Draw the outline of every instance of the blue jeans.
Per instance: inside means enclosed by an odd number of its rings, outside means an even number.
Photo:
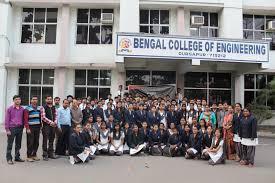
[[[20,157],[20,152],[19,152],[21,148],[22,136],[23,130],[23,126],[19,127],[10,128],[11,135],[8,135],[7,138],[7,148],[6,157],[7,161],[12,160],[12,155],[11,155],[13,143],[15,139],[15,159],[19,159]]]

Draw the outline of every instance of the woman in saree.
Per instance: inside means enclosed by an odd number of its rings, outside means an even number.
[[[224,139],[226,146],[226,151],[227,159],[231,160],[235,160],[235,148],[233,138],[234,136],[232,127],[233,121],[234,110],[232,106],[228,106],[228,113],[224,116],[223,125],[223,131]]]

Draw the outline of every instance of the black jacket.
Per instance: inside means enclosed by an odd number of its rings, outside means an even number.
[[[94,143],[89,131],[83,130],[80,134],[81,137],[85,146],[88,147],[94,144]]]
[[[203,136],[202,143],[202,148],[205,149],[206,147],[210,148],[212,143],[213,135],[212,133],[209,138],[209,135],[206,133],[204,134],[203,134],[202,138]]]
[[[163,130],[163,132],[159,131],[160,135],[160,142],[162,145],[166,145],[168,141],[169,135],[167,131],[168,130]]]
[[[155,132],[151,131],[149,134],[148,140],[149,138],[149,146],[158,145],[160,145],[160,140],[161,140],[160,136],[160,132],[159,131]]]
[[[233,116],[232,127],[234,135],[235,134],[239,134],[240,132],[239,133],[240,127],[240,122],[242,117],[242,113],[240,113],[239,117],[237,113],[236,112]]]
[[[83,117],[82,124],[83,124],[87,121],[90,116],[93,116],[94,111],[91,109],[83,109],[82,111]]]
[[[169,137],[167,145],[168,143],[169,147],[171,145],[177,145],[177,147],[180,147],[181,143],[181,138],[179,134],[173,134]]]
[[[136,134],[132,132],[129,136],[128,141],[128,145],[130,148],[134,148],[138,145],[140,145],[144,143],[143,141],[143,137],[141,133],[139,131],[136,136]]]
[[[124,114],[125,122],[127,122],[131,125],[130,126],[134,124],[135,124],[136,120],[135,119],[135,111],[131,111],[131,115],[129,110],[126,110]]]
[[[70,137],[70,142],[69,149],[70,155],[74,155],[73,156],[77,155],[81,153],[85,150],[85,145],[81,137],[81,135],[79,135],[74,132],[73,132]]]
[[[240,121],[240,137],[243,138],[250,138],[252,139],[257,138],[257,121],[255,117],[251,115],[252,116],[249,116],[246,120],[245,117],[242,117]]]
[[[197,150],[199,153],[201,152],[202,142],[200,134],[197,134],[195,138],[194,134],[192,134],[189,139],[189,143],[188,146],[189,148],[193,148]]]

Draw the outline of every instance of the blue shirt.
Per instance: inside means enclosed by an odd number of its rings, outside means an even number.
[[[58,111],[57,118],[58,128],[62,127],[60,126],[63,125],[67,125],[71,126],[71,112],[69,107],[68,106],[65,110],[63,107],[63,106],[59,108]]]

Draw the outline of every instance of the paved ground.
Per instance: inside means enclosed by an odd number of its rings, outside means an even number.
[[[132,183],[143,182],[156,182],[160,183],[165,182],[181,182],[190,181],[207,183],[209,182],[214,183],[218,182],[223,183],[231,183],[235,181],[245,183],[258,183],[264,181],[264,183],[275,183],[275,160],[274,156],[275,148],[275,139],[260,139],[261,145],[257,147],[256,158],[256,167],[252,168],[242,167],[231,161],[227,161],[227,165],[209,166],[206,161],[196,160],[186,160],[182,157],[177,158],[155,157],[145,155],[140,157],[130,157],[126,155],[119,157],[99,156],[93,161],[87,164],[70,165],[67,159],[63,158],[56,160],[51,160],[47,162],[42,161],[33,163],[18,163],[12,166],[8,165],[5,160],[6,138],[5,134],[0,133],[0,148],[3,153],[0,156],[0,183],[38,183],[52,183],[61,182],[65,183],[76,182],[99,182],[103,183],[118,182],[128,182]],[[23,141],[23,149],[20,151],[24,159],[26,150],[25,145],[26,140],[24,136]]]

